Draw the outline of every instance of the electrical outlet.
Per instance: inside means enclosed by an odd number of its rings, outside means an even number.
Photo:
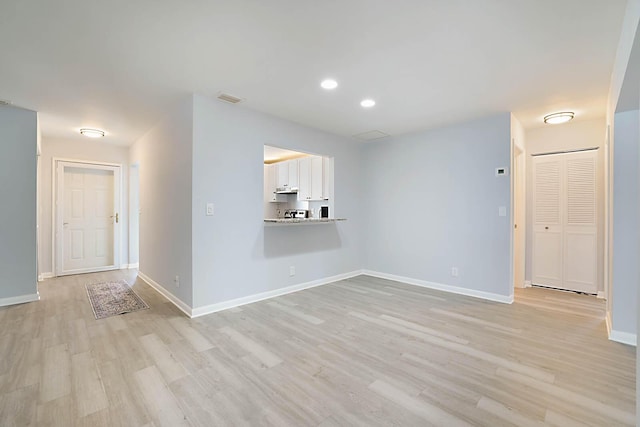
[[[503,176],[507,176],[508,174],[508,168],[504,167],[500,167],[502,168],[496,168],[495,171],[495,175],[496,177]]]
[[[212,203],[207,203],[206,206],[206,215],[209,216],[213,216],[214,214],[214,204]]]
[[[179,288],[180,286],[179,276],[177,275],[176,275],[174,280],[175,284],[175,286]]]
[[[458,277],[458,268],[456,267],[452,267],[451,270],[451,276],[454,277]]]
[[[290,266],[289,271],[289,273],[290,277],[296,276],[295,275],[296,273],[295,266]]]

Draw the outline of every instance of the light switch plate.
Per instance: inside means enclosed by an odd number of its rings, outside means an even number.
[[[214,214],[214,204],[212,203],[207,203],[206,206],[206,215],[209,216],[213,216]]]

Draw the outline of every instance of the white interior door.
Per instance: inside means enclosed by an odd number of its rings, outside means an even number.
[[[68,162],[58,162],[57,169],[58,176],[57,207],[57,276],[115,269],[119,267],[119,234],[120,168],[116,166],[97,165]]]
[[[597,264],[596,151],[586,151],[582,152],[533,157],[534,191],[533,262],[533,284],[597,294]]]

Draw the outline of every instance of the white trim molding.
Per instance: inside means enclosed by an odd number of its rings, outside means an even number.
[[[364,270],[363,274],[379,278],[401,282],[407,284],[438,290],[451,293],[463,295],[482,299],[501,303],[510,304],[514,303],[514,294],[508,296],[470,289],[421,280],[400,276],[368,270]]]
[[[121,262],[123,240],[121,226],[118,222],[114,224],[114,265],[102,268],[94,268],[64,271],[62,267],[62,260],[57,258],[62,254],[63,225],[61,216],[63,203],[59,203],[59,198],[64,199],[60,186],[64,183],[64,165],[70,166],[74,165],[81,168],[92,169],[101,169],[112,170],[114,175],[114,207],[116,212],[123,213],[123,185],[124,181],[123,164],[56,157],[52,157],[51,204],[51,244],[51,254],[53,274],[59,276],[92,272],[98,272],[118,269]],[[57,170],[59,166],[63,166],[61,170]]]
[[[4,298],[0,298],[0,307],[12,305],[38,301],[40,300],[39,291],[34,294],[30,294],[13,297]]]
[[[120,267],[120,269],[138,269],[139,267],[139,263],[132,263],[130,264],[122,264]]]
[[[598,291],[597,294],[597,298],[600,299],[606,299],[606,296],[604,291]]]
[[[177,297],[167,290],[166,288],[159,284],[141,271],[138,271],[138,277],[175,305],[179,309],[185,314],[190,317],[192,317],[192,311],[191,307],[182,301]]]
[[[632,333],[617,331],[612,329],[609,336],[609,340],[628,345],[633,346],[637,346],[637,335]]]
[[[617,331],[612,328],[612,321],[610,316],[610,312],[607,312],[606,317],[605,317],[608,336],[609,340],[620,343],[632,346],[637,346],[637,334],[630,333],[626,332]]]
[[[47,273],[43,273],[38,276],[38,281],[40,282],[46,279],[54,278],[56,276],[52,273],[54,272],[45,272]]]
[[[532,287],[532,282],[529,280],[525,280],[524,282],[524,286],[525,288]]]
[[[224,310],[264,300],[303,290],[319,286],[358,276],[362,274],[362,269],[350,272],[341,274],[308,282],[290,286],[235,299],[213,304],[195,308],[192,311],[192,318],[198,317]]]

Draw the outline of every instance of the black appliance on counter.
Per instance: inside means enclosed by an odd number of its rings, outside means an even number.
[[[309,211],[307,210],[291,209],[287,209],[289,210],[285,210],[284,217],[285,219],[292,218],[308,218],[309,216]]]

